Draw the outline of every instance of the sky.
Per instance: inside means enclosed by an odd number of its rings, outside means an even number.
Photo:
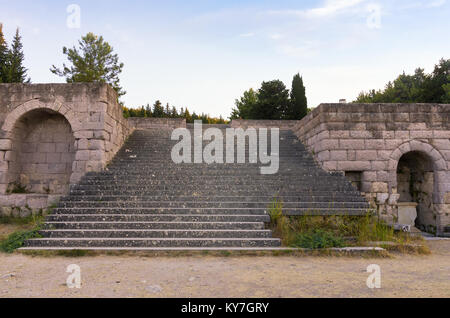
[[[290,88],[293,76],[299,72],[303,77],[309,107],[313,108],[321,103],[337,102],[341,99],[354,100],[361,91],[381,88],[402,72],[411,73],[420,66],[430,73],[441,58],[450,58],[450,0],[331,0],[307,1],[277,0],[167,1],[70,0],[0,0],[0,21],[4,26],[5,37],[10,43],[17,26],[23,38],[25,64],[33,83],[56,83],[65,81],[48,71],[52,65],[60,66],[67,61],[62,52],[62,46],[73,47],[87,31],[102,35],[113,47],[124,67],[119,79],[127,93],[122,99],[127,107],[137,107],[160,100],[176,107],[187,107],[192,112],[228,117],[236,99],[248,88],[258,89],[262,81],[281,80]]]

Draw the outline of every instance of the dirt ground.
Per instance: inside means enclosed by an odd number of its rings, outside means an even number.
[[[432,251],[432,255],[396,255],[392,258],[334,257],[257,256],[219,257],[208,256],[174,257],[113,256],[55,257],[35,257],[19,254],[0,254],[0,297],[419,297],[450,297],[450,240],[428,242]],[[365,270],[369,264],[378,264],[381,268],[381,289],[370,289],[365,285],[369,274]],[[66,271],[69,264],[76,264],[81,267],[81,289],[69,289],[65,283],[69,275]]]

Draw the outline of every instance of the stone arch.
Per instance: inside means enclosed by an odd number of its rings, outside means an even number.
[[[76,119],[73,111],[57,102],[45,104],[37,100],[31,100],[17,107],[7,115],[2,127],[2,138],[0,143],[4,152],[2,178],[3,188],[11,190],[11,184],[19,184],[27,187],[27,191],[34,193],[63,194],[67,192],[73,169],[72,165],[75,159],[75,146],[74,127],[79,128],[79,123]]]
[[[391,189],[397,187],[397,182],[396,173],[399,161],[402,156],[409,152],[413,152],[413,151],[421,153],[429,157],[433,164],[433,168],[435,173],[435,191],[433,194],[433,199],[434,203],[443,203],[444,197],[446,176],[449,172],[447,167],[447,163],[442,154],[430,144],[422,141],[412,140],[402,144],[392,152],[388,163],[388,167],[390,178],[390,183],[389,185]]]
[[[389,160],[390,192],[394,189],[399,193],[401,203],[406,202],[416,202],[418,215],[416,221],[416,226],[420,226],[422,230],[430,226],[434,227],[438,225],[437,219],[441,213],[440,208],[445,201],[445,194],[448,190],[445,181],[449,179],[450,173],[447,167],[447,163],[440,151],[426,142],[417,140],[411,140],[400,145],[397,149],[392,152]],[[407,196],[408,192],[412,196]]]

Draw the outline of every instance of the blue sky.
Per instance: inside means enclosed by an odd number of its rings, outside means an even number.
[[[418,65],[430,72],[441,57],[450,58],[450,0],[335,0],[301,1],[232,0],[222,1],[133,1],[101,0],[79,1],[0,0],[0,17],[8,42],[12,39],[16,27],[20,27],[23,38],[26,65],[33,83],[64,82],[48,70],[52,64],[59,66],[65,61],[61,47],[75,45],[80,37],[90,31],[103,36],[114,48],[125,66],[120,80],[127,93],[123,98],[126,105],[132,107],[154,102],[157,98],[163,102],[216,116],[228,117],[235,101],[248,87],[258,88],[262,81],[280,79],[290,88],[293,75],[298,72],[303,76],[310,108],[324,102],[337,102],[341,97],[352,101],[361,90],[383,87],[385,83],[403,71],[412,72]],[[80,28],[67,28],[67,6],[76,3],[81,9]]]

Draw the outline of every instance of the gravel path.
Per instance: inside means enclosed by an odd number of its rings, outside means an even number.
[[[390,259],[373,258],[321,257],[294,257],[290,256],[274,257],[265,256],[255,257],[214,257],[210,256],[176,257],[104,256],[74,258],[70,257],[34,257],[17,254],[10,255],[0,254],[0,297],[430,297],[450,297],[450,240],[428,242],[434,254],[425,256],[405,255],[398,255]],[[368,274],[365,270],[369,264],[377,264],[381,266],[382,276],[381,289],[370,289],[365,285]],[[69,289],[66,285],[67,276],[66,269],[69,264],[78,264],[81,269],[82,288],[78,289]]]

